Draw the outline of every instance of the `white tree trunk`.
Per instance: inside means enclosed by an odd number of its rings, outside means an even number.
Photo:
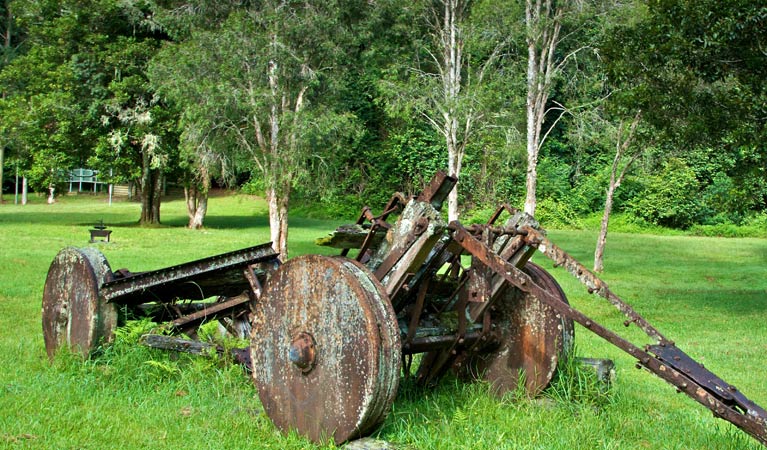
[[[288,257],[287,239],[288,233],[288,199],[283,196],[280,196],[275,188],[269,188],[267,191],[267,201],[269,210],[270,236],[272,247],[275,251],[279,253],[279,259],[284,262]]]
[[[22,205],[26,205],[28,200],[28,180],[26,176],[22,176]]]
[[[199,229],[203,228],[204,224],[204,219],[207,212],[208,198],[208,193],[206,192],[199,193],[198,203],[195,212],[194,216],[190,220],[189,228],[194,229]]]
[[[207,212],[208,198],[211,183],[207,168],[203,164],[199,168],[201,180],[200,179],[201,187],[193,182],[184,189],[187,208],[187,212],[189,219],[188,228],[193,229],[201,229]]]
[[[594,272],[602,272],[604,269],[604,264],[603,260],[609,221],[610,216],[613,204],[613,200],[615,191],[619,185],[615,179],[615,166],[612,172],[606,195],[605,205],[595,252],[594,263]]]
[[[536,213],[537,199],[537,165],[539,157],[539,151],[545,138],[541,136],[552,79],[559,66],[554,66],[554,56],[559,40],[559,35],[561,28],[562,7],[553,5],[551,0],[526,0],[526,17],[528,56],[526,109],[527,123],[527,158],[525,212],[532,215]]]
[[[461,93],[461,79],[463,39],[460,35],[460,14],[465,5],[461,5],[459,0],[443,0],[444,9],[443,26],[441,34],[443,61],[443,85],[445,104],[443,116],[443,132],[445,136],[448,153],[448,170],[450,175],[459,178],[461,170],[465,140],[459,141],[457,102]],[[458,219],[458,182],[448,196],[448,218],[450,222]]]
[[[538,135],[535,131],[535,112],[529,103],[527,109],[527,158],[526,181],[526,194],[524,207],[524,211],[532,216],[535,215],[537,203],[537,192],[536,194],[537,180],[538,146]],[[530,96],[528,93],[528,103]]]
[[[615,192],[620,186],[629,168],[638,157],[640,153],[636,152],[618,173],[621,160],[631,144],[635,131],[641,118],[641,110],[638,111],[629,128],[628,135],[623,140],[623,122],[618,127],[618,132],[616,142],[616,153],[612,164],[609,184],[606,193],[605,205],[596,247],[594,261],[594,272],[602,272],[604,269],[604,255],[610,215],[612,210]]]

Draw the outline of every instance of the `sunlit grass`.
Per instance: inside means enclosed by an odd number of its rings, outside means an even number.
[[[50,261],[62,247],[95,245],[106,255],[113,269],[149,270],[266,242],[269,238],[265,204],[254,197],[224,194],[212,198],[205,230],[193,231],[182,228],[187,221],[182,199],[167,200],[162,207],[163,226],[149,229],[138,227],[139,204],[119,201],[109,206],[105,198],[82,195],[49,206],[36,197],[27,206],[0,205],[0,353],[0,448],[275,448],[316,448],[313,444],[295,435],[283,436],[272,427],[259,404],[256,390],[241,369],[223,360],[174,355],[137,345],[142,323],[132,325],[96,359],[86,362],[64,355],[50,366],[43,347],[40,317],[41,290]],[[422,389],[405,380],[390,415],[376,437],[415,449],[710,449],[759,449],[752,439],[646,372],[635,369],[633,359],[581,328],[575,330],[579,355],[615,359],[617,378],[604,402],[527,399],[511,395],[496,400],[483,383],[465,384],[448,377],[433,389]],[[611,287],[683,349],[764,406],[767,402],[767,362],[767,239],[724,239],[618,234],[609,235],[604,277]],[[576,307],[641,344],[649,342],[635,328],[623,329],[623,317],[608,304],[590,296],[561,269],[552,269]],[[312,244],[341,222],[291,218],[290,255],[330,251]],[[552,240],[589,265],[595,239],[594,232],[551,231]],[[88,228],[102,219],[113,231],[111,243],[88,244]],[[548,397],[565,396],[573,384],[565,384]],[[552,267],[539,257],[535,259],[548,269]]]

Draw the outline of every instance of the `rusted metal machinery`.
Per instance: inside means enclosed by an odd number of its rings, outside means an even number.
[[[249,367],[267,415],[280,430],[295,430],[313,440],[342,442],[374,432],[384,419],[396,395],[401,372],[411,375],[412,355],[422,353],[415,377],[420,383],[432,384],[449,371],[487,381],[498,394],[521,388],[534,395],[549,385],[560,359],[566,357],[573,341],[575,321],[635,357],[639,364],[767,446],[767,412],[685,354],[616,295],[602,281],[548,239],[533,218],[508,207],[499,208],[487,224],[465,227],[457,222],[446,224],[439,211],[456,180],[439,172],[424,192],[411,199],[396,193],[377,217],[366,207],[355,224],[341,227],[317,243],[342,249],[340,257],[309,255],[291,259],[281,266],[268,244],[143,274],[111,270],[105,258],[96,249],[63,249],[51,264],[43,298],[43,325],[46,347],[51,358],[62,345],[90,355],[101,342],[108,342],[123,313],[169,321],[170,328],[193,336],[201,322],[217,319],[233,332],[251,326],[249,351],[239,354]],[[592,292],[605,298],[627,316],[626,324],[640,327],[654,343],[640,348],[571,307],[554,277],[528,260],[537,251],[568,270]],[[155,346],[191,351],[196,347],[190,340],[164,341]],[[395,224],[386,220],[397,215]]]
[[[277,255],[269,243],[151,272],[131,273],[124,269],[113,272],[103,254],[94,248],[65,248],[58,253],[50,267],[43,292],[42,313],[43,335],[48,356],[52,359],[59,347],[67,347],[88,357],[102,344],[111,342],[116,327],[127,318],[151,317],[158,322],[168,322],[169,330],[193,336],[204,321],[218,320],[234,333],[240,334],[239,329],[249,328],[248,313],[260,293],[262,282],[278,265]]]

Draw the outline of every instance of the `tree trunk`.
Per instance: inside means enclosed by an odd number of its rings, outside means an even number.
[[[208,196],[208,190],[199,194],[199,198],[197,208],[194,216],[190,223],[189,227],[192,229],[199,229],[203,228],[204,224],[204,220],[207,212]]]
[[[558,67],[554,65],[554,55],[560,38],[562,7],[553,5],[551,0],[526,0],[526,17],[528,56],[526,109],[527,123],[527,159],[525,212],[531,215],[535,215],[537,203],[537,167],[539,152],[545,137],[541,137],[542,127],[545,117],[547,104],[553,76]]]
[[[187,213],[189,220],[188,224],[188,228],[194,229],[193,224],[193,219],[196,213],[199,193],[197,187],[194,183],[190,183],[184,187],[184,191]]]
[[[441,35],[443,46],[443,89],[447,106],[443,114],[444,124],[444,132],[448,154],[448,171],[451,176],[459,177],[462,164],[464,143],[458,141],[458,114],[455,106],[461,93],[461,76],[463,43],[459,28],[459,24],[462,5],[459,5],[459,0],[444,0],[444,8],[443,29]],[[453,188],[448,197],[448,221],[458,220],[458,189],[459,181]]]
[[[531,112],[529,106],[527,115],[528,119],[527,163],[526,178],[526,194],[524,207],[524,211],[532,216],[535,215],[537,203],[537,192],[536,194],[537,181],[538,145],[533,133],[530,129],[531,125]]]
[[[611,174],[609,185],[607,190],[604,211],[595,252],[594,267],[594,272],[602,272],[604,269],[603,259],[608,229],[609,220],[613,204],[614,193],[619,184],[616,184],[615,175],[615,170],[613,170]]]
[[[150,155],[145,150],[142,154],[142,175],[139,182],[141,201],[141,215],[139,223],[142,225],[160,224],[160,202],[162,191],[162,175],[160,171],[150,167]]]
[[[619,188],[627,172],[640,153],[636,152],[632,156],[618,173],[621,160],[631,144],[635,131],[641,118],[641,109],[635,116],[630,126],[625,141],[623,138],[623,122],[618,127],[616,146],[616,153],[612,164],[609,183],[606,194],[605,206],[599,234],[595,251],[594,268],[595,273],[604,271],[604,262],[603,260],[610,215],[613,205],[615,191]]]
[[[160,224],[160,199],[162,191],[162,178],[157,170],[147,170],[142,178],[140,185],[141,209],[141,217],[139,222],[141,225]]]
[[[26,176],[22,176],[22,205],[26,205],[28,200],[28,180]]]
[[[190,183],[185,189],[185,196],[189,221],[188,228],[193,229],[198,229],[202,228],[207,209],[208,195],[210,187],[210,179],[207,175],[205,169],[201,168],[202,176],[202,186],[198,187],[194,182]]]
[[[451,142],[448,147],[448,171],[451,176],[459,177],[461,170],[463,154],[463,151],[458,151],[454,142]],[[451,222],[459,219],[458,202],[458,188],[459,180],[448,195],[448,221]]]
[[[267,199],[269,210],[270,234],[273,249],[279,253],[279,259],[284,262],[288,257],[287,241],[288,231],[288,203],[289,195],[279,195],[276,188],[272,187],[267,190]]]
[[[163,186],[164,178],[160,171],[153,171],[153,181],[154,183],[152,192],[151,205],[151,223],[158,224],[160,223],[160,205],[161,199],[163,192]]]

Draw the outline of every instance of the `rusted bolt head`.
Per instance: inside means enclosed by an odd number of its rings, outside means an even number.
[[[313,368],[315,364],[315,342],[313,338],[310,334],[301,331],[292,341],[289,351],[289,360],[305,374],[309,373]]]

